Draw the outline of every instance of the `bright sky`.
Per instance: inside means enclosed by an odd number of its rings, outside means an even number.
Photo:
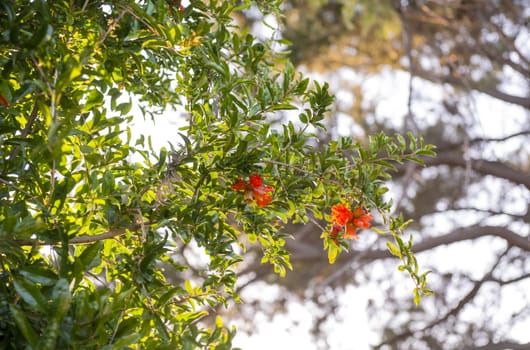
[[[234,346],[249,350],[292,349],[298,349],[311,350],[316,349],[314,340],[309,333],[315,319],[314,306],[303,305],[297,302],[288,304],[288,312],[284,314],[278,314],[271,321],[258,312],[255,333],[250,336],[239,332],[235,339]],[[349,286],[345,292],[337,295],[340,300],[341,307],[337,310],[336,314],[330,315],[330,319],[339,318],[345,322],[334,322],[324,325],[324,329],[331,335],[329,342],[329,349],[346,349],[365,350],[369,349],[368,339],[376,340],[374,331],[370,330],[365,308],[374,286],[359,288]],[[276,287],[259,285],[248,294],[255,294],[259,291],[260,295],[266,294],[267,289]],[[275,295],[274,291],[269,294]]]

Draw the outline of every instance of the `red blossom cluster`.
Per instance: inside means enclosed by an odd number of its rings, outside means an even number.
[[[359,206],[351,211],[345,204],[342,203],[332,206],[331,215],[331,221],[334,223],[330,235],[329,235],[336,243],[340,233],[345,232],[342,236],[344,238],[358,239],[357,229],[368,229],[371,225],[369,221],[373,219],[373,215],[369,213],[364,206]]]
[[[263,180],[260,175],[256,174],[250,176],[248,183],[240,179],[234,184],[230,187],[235,191],[244,191],[244,199],[246,203],[250,203],[255,200],[258,206],[262,208],[271,203],[272,197],[268,193],[274,191],[274,188],[270,186],[263,186]]]

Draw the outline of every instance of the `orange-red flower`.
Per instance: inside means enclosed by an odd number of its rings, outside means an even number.
[[[339,231],[344,230],[343,238],[358,239],[357,230],[360,229],[368,229],[371,225],[369,221],[373,219],[373,215],[369,213],[364,206],[358,206],[351,212],[344,203],[332,206],[331,215],[331,219],[334,224],[330,236],[336,243]]]
[[[353,218],[353,213],[347,208],[345,204],[341,203],[342,204],[335,205],[332,207],[332,211],[331,213],[332,217],[332,221],[340,225],[344,225]]]
[[[343,237],[344,238],[355,239],[359,239],[356,228],[351,222],[348,222],[345,226],[345,231]]]
[[[369,221],[373,219],[373,215],[369,213],[365,207],[363,206],[358,206],[353,212],[353,223],[356,228],[363,229],[368,229],[371,225]]]
[[[274,188],[270,186],[263,186],[263,180],[259,174],[253,174],[249,179],[248,183],[244,183],[246,182],[239,178],[236,183],[231,185],[231,188],[235,191],[244,191],[244,198],[245,202],[250,203],[255,200],[258,206],[262,208],[271,203],[273,198],[267,193],[274,191]]]
[[[255,188],[251,191],[253,191],[254,200],[255,199],[259,207],[264,207],[269,204],[270,204],[272,200],[271,196],[266,193],[270,192],[274,191],[273,187],[269,186],[265,186],[267,187],[259,188]]]
[[[258,188],[262,186],[263,184],[263,179],[257,174],[253,174],[249,179],[249,185],[255,188]]]
[[[241,179],[239,179],[236,183],[231,185],[231,187],[234,191],[238,191],[243,190],[247,187],[246,186],[245,182]]]

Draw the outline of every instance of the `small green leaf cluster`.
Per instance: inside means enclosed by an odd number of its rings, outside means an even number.
[[[408,241],[405,242],[402,236],[402,233],[406,226],[412,222],[409,220],[405,221],[401,215],[400,216],[391,218],[391,222],[389,226],[389,230],[392,234],[396,245],[390,241],[385,242],[391,254],[399,258],[403,262],[398,267],[398,271],[406,271],[415,284],[413,291],[413,300],[417,307],[420,303],[422,295],[427,296],[434,295],[433,291],[427,288],[427,275],[432,271],[420,272],[418,262],[412,250],[413,244],[413,235],[409,236]]]
[[[192,1],[182,12],[176,2],[163,0],[67,1],[19,1],[1,3],[7,14],[0,16],[0,66],[2,71],[0,121],[0,345],[7,348],[70,349],[193,349],[198,348],[229,349],[235,332],[218,321],[210,329],[201,323],[211,311],[237,297],[236,288],[238,266],[250,249],[260,249],[262,260],[283,276],[292,268],[284,242],[294,237],[283,228],[288,223],[321,222],[329,217],[330,206],[342,201],[361,204],[385,214],[391,205],[384,197],[385,184],[395,163],[409,160],[421,162],[419,156],[432,155],[432,148],[410,134],[408,146],[401,136],[374,135],[365,146],[346,136],[323,146],[311,131],[322,129],[333,99],[327,86],[300,76],[282,53],[273,50],[274,41],[262,41],[234,24],[233,15],[251,6],[252,1]],[[157,122],[160,113],[171,108],[183,110],[188,121],[163,149],[153,149],[151,136],[132,139],[131,122],[136,111]],[[407,258],[404,267],[415,279],[418,293],[426,294],[425,274],[420,275],[408,245],[399,246],[400,254]],[[188,261],[183,251],[193,244],[207,257],[198,269]],[[237,191],[231,186],[257,174],[265,184]],[[323,226],[324,247],[336,258],[348,244],[332,245]],[[278,1],[259,1],[259,8],[274,13],[278,11]],[[265,187],[272,199],[260,207],[255,199]]]

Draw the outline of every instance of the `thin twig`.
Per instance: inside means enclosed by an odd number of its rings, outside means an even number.
[[[117,322],[114,328],[113,333],[111,337],[108,342],[109,345],[113,343],[119,328],[120,324],[120,322]],[[121,311],[120,313],[119,320],[122,320],[126,310],[126,306],[124,306]]]
[[[113,20],[105,32],[100,39],[98,43],[98,44],[102,44],[106,39],[108,36],[115,28],[118,24],[119,22],[127,12],[131,12],[127,9],[124,9],[118,16],[118,17]]]
[[[403,13],[407,10],[400,4],[401,8],[399,14],[403,30],[402,35],[402,39],[408,62],[409,81],[408,86],[407,113],[405,120],[405,127],[409,123],[415,133],[418,133],[419,129],[414,117],[412,103],[413,105],[413,92],[414,94],[413,84],[415,76],[415,72],[413,60],[412,49],[412,35],[410,27],[408,22]]]
[[[530,130],[525,130],[514,133],[501,137],[480,137],[469,139],[468,143],[470,146],[478,143],[497,142],[504,142],[513,138],[521,136],[525,136],[530,135]],[[456,143],[450,143],[438,145],[437,149],[439,153],[452,150],[463,147],[464,145],[461,141]]]
[[[21,188],[12,183],[1,178],[0,177],[0,182],[6,185],[27,196],[31,199],[35,199],[37,197],[32,195],[32,194]]]
[[[85,0],[85,1],[81,9],[82,13],[83,12],[85,11],[87,6],[89,2],[89,0]]]
[[[22,131],[20,136],[22,139],[26,138],[29,134],[38,114],[38,106],[36,102],[35,102],[31,113],[28,119],[27,123],[25,127]],[[18,144],[12,151],[9,156],[8,158],[9,160],[13,160],[18,154],[21,148]]]
[[[50,170],[50,187],[48,201],[48,209],[53,205],[52,201],[53,195],[55,188],[55,176],[56,166],[55,159],[53,159],[52,162],[52,167]]]
[[[54,90],[51,85],[45,73],[42,69],[41,65],[37,60],[33,54],[29,56],[39,73],[42,77],[43,78],[48,89],[48,92],[51,98],[53,98],[54,92]]]

